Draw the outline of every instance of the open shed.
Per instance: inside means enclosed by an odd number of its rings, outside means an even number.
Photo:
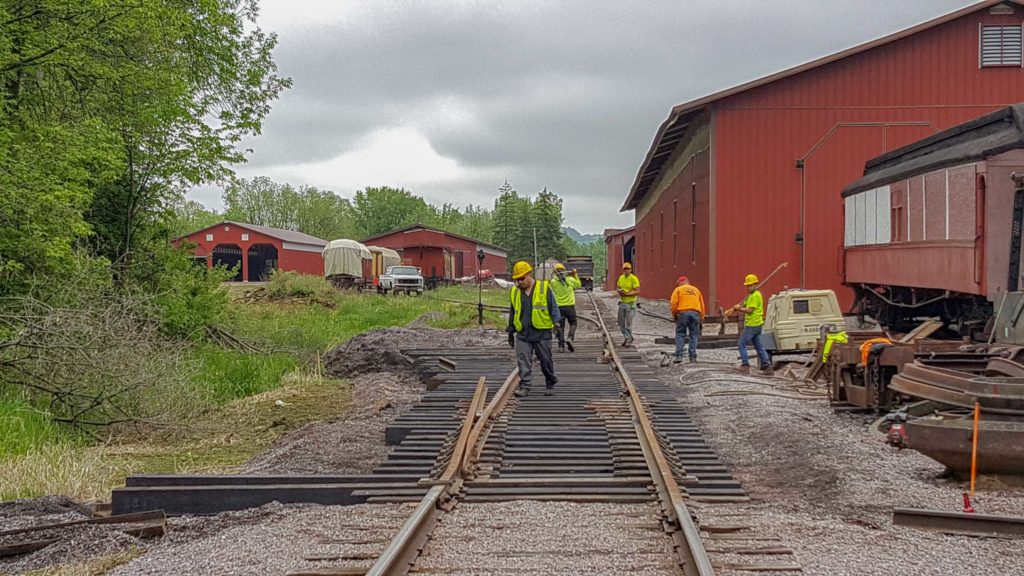
[[[231,221],[224,221],[178,238],[171,242],[176,246],[192,246],[194,261],[208,269],[217,266],[223,266],[235,270],[234,282],[253,282],[266,280],[274,270],[294,271],[302,274],[319,275],[323,273],[323,262],[319,254],[328,241],[300,232]]]

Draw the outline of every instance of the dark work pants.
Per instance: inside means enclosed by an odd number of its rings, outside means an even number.
[[[516,358],[520,376],[520,386],[525,389],[529,389],[531,384],[533,357],[535,353],[540,363],[541,370],[545,378],[547,388],[553,388],[557,381],[554,369],[550,337],[542,339],[536,342],[528,342],[517,337],[515,344]]]
[[[685,343],[688,335],[689,341],[689,358],[696,358],[700,334],[700,314],[693,310],[678,313],[676,320],[675,343],[676,349],[674,354],[678,357],[683,357],[685,350]]]
[[[559,347],[563,347],[566,339],[565,328],[566,321],[568,321],[569,327],[568,339],[574,341],[578,321],[575,306],[560,306],[559,309],[561,316],[559,323],[558,339]]]

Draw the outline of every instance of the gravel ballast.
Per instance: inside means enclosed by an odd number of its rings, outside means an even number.
[[[719,396],[715,393],[744,391],[794,394],[781,379],[736,374],[729,366],[739,364],[735,349],[699,350],[699,363],[659,367],[663,352],[672,353],[673,347],[655,345],[653,336],[637,336],[637,345],[663,381],[675,390],[711,447],[728,462],[752,499],[749,504],[691,504],[702,522],[744,523],[760,534],[770,534],[795,551],[795,557],[807,575],[997,575],[1024,574],[1024,558],[1020,541],[945,535],[891,525],[893,508],[927,508],[960,512],[965,483],[945,478],[944,466],[914,451],[893,449],[867,427],[871,417],[834,413],[824,396],[816,400],[799,400],[746,393]],[[973,504],[979,513],[1024,516],[1024,492],[982,480]],[[635,326],[639,332],[669,336],[673,333],[672,323],[637,314]],[[614,298],[604,297],[604,310],[613,311]]]

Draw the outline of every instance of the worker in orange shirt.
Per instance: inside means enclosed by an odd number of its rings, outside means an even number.
[[[672,293],[670,303],[672,317],[676,324],[675,335],[675,353],[674,362],[679,364],[683,360],[686,338],[689,337],[689,363],[696,363],[698,345],[702,322],[705,315],[705,309],[703,297],[699,289],[689,283],[687,276],[680,276],[677,281],[677,286]]]

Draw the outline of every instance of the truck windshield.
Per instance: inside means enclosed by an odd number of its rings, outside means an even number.
[[[402,266],[404,267],[394,267],[390,268],[389,273],[399,275],[418,275],[419,273],[418,269],[414,267]]]

